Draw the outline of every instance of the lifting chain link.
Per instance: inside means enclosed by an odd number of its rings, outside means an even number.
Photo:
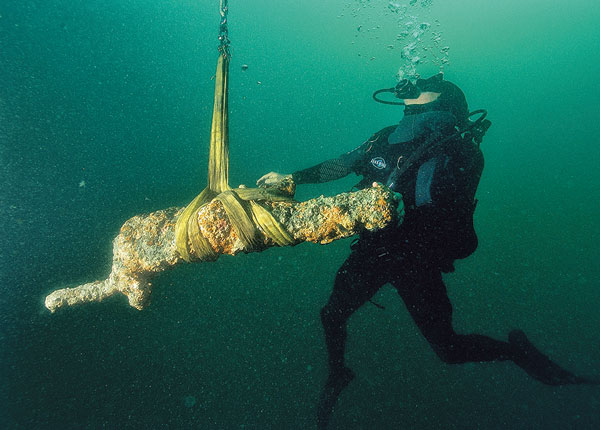
[[[228,57],[230,54],[229,49],[230,41],[228,37],[228,24],[227,20],[228,8],[228,0],[220,0],[220,11],[221,19],[219,29],[219,51],[224,57]]]

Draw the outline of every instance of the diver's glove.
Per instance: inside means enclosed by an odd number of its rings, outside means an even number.
[[[404,219],[405,213],[405,209],[402,194],[394,191],[390,189],[391,194],[392,192],[393,199],[397,202],[396,213],[397,226],[401,225]],[[373,186],[382,186],[384,185],[378,182],[373,182]]]
[[[257,186],[277,186],[282,181],[287,178],[291,178],[292,174],[282,174],[275,172],[269,172],[257,180]]]

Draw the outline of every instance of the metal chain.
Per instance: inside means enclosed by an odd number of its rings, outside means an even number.
[[[219,48],[219,52],[223,54],[226,57],[230,55],[229,49],[230,41],[228,37],[228,24],[227,20],[228,8],[228,0],[220,0],[220,12],[221,18],[219,30],[219,39],[220,43]]]

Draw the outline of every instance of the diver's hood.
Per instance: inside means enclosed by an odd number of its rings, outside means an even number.
[[[417,79],[414,83],[410,80],[406,79],[401,80],[395,87],[378,90],[373,93],[373,99],[380,103],[405,106],[405,115],[409,115],[432,111],[447,111],[453,114],[459,123],[465,122],[468,114],[468,106],[465,95],[459,87],[452,83],[444,80],[443,73],[439,73],[426,79]],[[424,92],[436,92],[441,94],[434,102],[422,104],[416,104],[406,105],[404,99],[416,99]],[[386,92],[393,93],[395,97],[403,101],[396,101],[384,100],[378,97],[381,94]]]

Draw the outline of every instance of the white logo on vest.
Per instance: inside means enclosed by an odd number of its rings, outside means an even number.
[[[371,163],[375,168],[380,169],[384,169],[387,167],[387,163],[386,162],[383,158],[379,157],[378,157],[371,159]]]

